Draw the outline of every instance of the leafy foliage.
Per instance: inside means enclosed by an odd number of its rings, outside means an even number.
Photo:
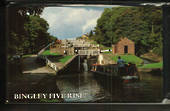
[[[30,48],[29,53],[33,52],[31,53],[36,53],[40,50],[47,45],[47,42],[48,44],[50,40],[49,36],[50,37],[49,33],[47,31],[49,27],[48,23],[43,19],[38,16],[29,16],[29,20],[28,22],[24,24],[24,28],[27,33],[27,35],[26,33],[27,37],[26,42],[27,40],[29,44],[28,46],[29,50]]]
[[[102,44],[106,46],[110,46],[113,44],[117,43],[120,39],[122,37],[126,37],[130,39],[135,42],[135,44],[136,54],[139,55],[143,54],[153,49],[158,49],[158,52],[162,52],[157,48],[159,48],[162,42],[162,33],[161,35],[162,27],[161,23],[162,19],[162,9],[159,7],[149,6],[151,7],[128,7],[110,8],[106,8],[100,18],[98,19],[97,24],[94,31],[95,33],[92,38],[100,44]]]
[[[10,7],[9,10],[9,22],[8,20],[9,26],[8,50],[8,54],[10,55],[21,54],[21,53],[25,55],[26,54],[31,54],[36,53],[44,47],[49,43],[56,39],[56,37],[51,36],[47,31],[49,27],[48,23],[42,18],[39,16],[43,10],[43,7],[29,7],[31,8],[24,7],[20,7],[18,8],[14,7]]]

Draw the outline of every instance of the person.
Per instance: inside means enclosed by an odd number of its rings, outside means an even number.
[[[104,63],[103,59],[103,55],[101,54],[99,54],[98,61],[100,65]]]
[[[83,63],[84,71],[85,72],[89,71],[88,70],[87,60],[85,59]]]
[[[131,62],[129,62],[128,65],[128,75],[132,75],[131,76],[134,74],[133,70],[134,72],[133,67],[133,66]]]
[[[137,76],[137,70],[136,65],[129,62],[128,65],[128,75],[133,76]]]
[[[67,55],[67,51],[65,49],[64,51],[64,55]]]
[[[122,60],[120,56],[119,56],[117,61],[118,69],[118,74],[122,74],[124,72],[125,62],[123,59]]]
[[[117,63],[118,65],[118,67],[124,67],[125,63],[124,65],[125,61],[122,59],[121,58],[119,55]]]

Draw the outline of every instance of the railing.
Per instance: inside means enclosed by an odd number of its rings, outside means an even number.
[[[73,44],[73,47],[91,47],[91,44]]]
[[[78,54],[81,55],[99,55],[100,53],[100,51],[98,50],[78,50]]]
[[[95,45],[97,44],[92,44],[89,42],[88,42],[81,40],[82,41],[78,40],[72,40],[64,41],[63,39],[62,44],[64,44],[64,45],[69,47],[70,44],[72,47],[99,47],[99,44]]]
[[[51,43],[50,43],[45,47],[38,52],[38,56],[44,52],[49,46],[54,44],[54,42],[53,42]]]
[[[113,50],[111,48],[109,51],[109,49],[105,50],[101,50],[101,52],[109,52]]]
[[[46,65],[50,67],[55,71],[57,72],[58,70],[57,65],[49,60],[46,56],[42,55],[41,54],[51,45],[55,43],[53,42],[49,44],[45,47],[39,51],[37,55],[39,55],[37,57],[42,59],[46,61]]]
[[[57,72],[58,70],[58,68],[56,64],[50,61],[47,57],[43,55],[39,55],[38,58],[40,58],[44,60],[45,60],[46,65],[50,67],[55,71]]]
[[[111,64],[113,65],[109,64],[111,65],[100,65],[96,67],[96,70],[102,72],[108,73],[117,74],[118,72],[118,68],[116,64]]]
[[[46,61],[46,65],[50,67],[55,71],[56,71],[56,72],[60,70],[55,63],[51,62],[47,57],[45,57]],[[66,67],[68,63],[69,64],[77,55],[73,55],[75,56],[73,57],[64,64],[62,68]]]
[[[139,77],[138,73],[136,72],[138,72],[135,64],[131,64],[130,66],[118,67],[118,65],[116,64],[109,64],[107,65],[93,65],[92,70],[95,71],[104,73],[116,76],[118,75],[123,76],[129,75],[132,76],[138,76]]]
[[[37,57],[42,59],[46,61],[46,65],[50,67],[55,71],[57,72],[59,70],[56,64],[50,61],[46,56],[42,55],[41,54],[51,45],[55,43],[53,42],[47,45],[47,46],[40,50],[38,54],[37,53],[38,56]],[[79,50],[78,53],[78,55],[99,55],[100,51],[101,50]],[[86,45],[88,46],[92,46],[92,44],[87,44],[83,44],[83,47]],[[79,46],[82,46],[82,45],[79,44]],[[76,54],[75,56],[77,56]]]
[[[50,59],[46,58],[46,65],[50,67],[55,71],[57,72],[58,70],[57,65],[49,60]]]
[[[73,44],[73,47],[95,47],[95,48],[99,47],[99,45],[89,44]]]

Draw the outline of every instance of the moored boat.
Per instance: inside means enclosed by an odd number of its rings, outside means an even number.
[[[117,64],[110,64],[106,65],[94,64],[92,66],[91,72],[93,72],[93,73],[96,77],[100,77],[99,76],[103,78],[101,79],[112,80],[112,81],[117,80],[124,82],[122,83],[136,82],[140,80],[139,74],[138,73],[137,68],[135,64],[131,64],[130,62],[130,64],[123,66],[125,67],[119,68]]]

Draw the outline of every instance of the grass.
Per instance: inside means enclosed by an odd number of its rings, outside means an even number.
[[[68,56],[64,56],[58,60],[60,61],[58,62],[65,63],[74,56],[70,55]],[[50,50],[47,50],[43,52],[42,55],[47,55],[45,56],[49,55],[56,56],[57,55],[61,55],[58,53],[51,53]]]
[[[60,55],[57,53],[51,53],[50,50],[46,50],[41,54],[44,55]]]
[[[74,56],[70,55],[68,56],[64,56],[63,58],[59,59],[59,62],[64,63],[65,63]]]
[[[112,50],[112,47],[103,47],[103,50],[108,50],[108,49]]]
[[[104,50],[112,49],[112,47],[107,47],[101,44],[100,43],[100,47],[103,51]]]
[[[109,52],[102,52],[105,54],[112,54],[112,51],[107,51]]]
[[[142,64],[143,60],[140,58],[134,55],[126,54],[128,55],[121,55],[112,56],[111,59],[117,62],[118,58],[118,56],[120,56],[126,63],[130,62],[134,64],[138,65]]]
[[[163,62],[159,62],[157,63],[145,64],[145,65],[138,67],[141,68],[162,68],[163,66]]]

